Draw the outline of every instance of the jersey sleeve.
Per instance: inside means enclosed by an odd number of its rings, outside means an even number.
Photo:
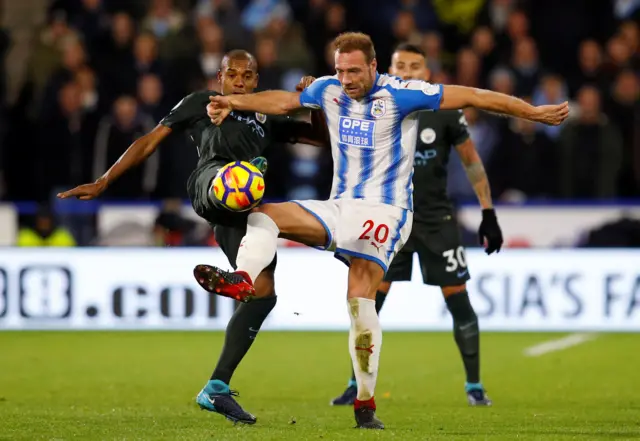
[[[456,110],[458,111],[452,112],[447,125],[448,133],[450,137],[450,141],[451,145],[456,146],[461,144],[466,141],[470,137],[468,129],[468,124],[465,117],[463,112],[460,110]]]
[[[396,104],[405,116],[416,111],[427,110],[439,110],[443,92],[443,85],[439,84],[433,84],[423,81],[414,80],[402,82],[399,88],[392,91],[396,101]]]
[[[159,123],[176,131],[182,131],[194,121],[203,117],[206,113],[206,106],[209,102],[208,97],[210,95],[218,95],[214,92],[208,93],[199,92],[188,95],[178,102],[172,109]]]
[[[327,76],[316,79],[313,83],[303,90],[300,96],[300,104],[305,107],[315,109],[321,109],[323,106],[323,94],[326,88],[329,84],[329,81],[331,77]]]

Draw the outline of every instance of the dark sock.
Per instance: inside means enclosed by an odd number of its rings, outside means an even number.
[[[376,311],[379,315],[380,310],[381,310],[386,300],[387,295],[388,294],[377,290],[376,295],[376,300],[375,298],[376,306],[375,304]]]
[[[454,337],[462,357],[466,373],[467,383],[479,383],[479,329],[477,316],[470,302],[468,294],[466,290],[445,297],[445,301],[450,312],[453,318],[454,333]]]
[[[375,304],[376,312],[379,314],[386,300],[386,298],[388,293],[385,293],[381,291],[377,291],[376,294],[376,300],[375,298],[376,306]],[[352,367],[352,375],[348,386],[355,385],[356,381],[355,374]]]
[[[216,367],[211,377],[211,380],[220,380],[229,385],[232,376],[237,367],[246,354],[253,343],[262,324],[276,304],[277,299],[276,295],[264,298],[260,298],[253,300],[248,303],[242,303],[235,311],[226,328],[224,346]]]

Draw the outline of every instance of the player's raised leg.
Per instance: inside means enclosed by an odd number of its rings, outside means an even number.
[[[332,212],[335,205],[331,202],[305,201],[305,205],[312,205],[317,202],[317,208],[313,211],[295,202],[289,202],[274,204],[266,204],[254,209],[247,219],[247,232],[242,240],[237,257],[237,271],[231,272],[212,266],[206,277],[205,283],[201,282],[202,287],[210,292],[223,296],[230,297],[243,302],[250,302],[255,296],[254,280],[257,276],[274,258],[277,248],[277,237],[287,238],[308,245],[318,247],[328,247],[332,240],[332,231],[328,224],[333,224],[332,219],[336,217]],[[198,272],[200,265],[194,271]]]
[[[253,344],[264,321],[275,306],[277,301],[274,285],[274,276],[273,265],[271,265],[259,274],[255,281],[256,298],[252,302],[239,304],[229,322],[226,329],[224,345],[216,366],[209,380],[196,398],[198,405],[203,409],[221,414],[231,421],[252,424],[256,423],[256,417],[244,410],[234,397],[238,394],[229,387],[232,377],[236,369]]]
[[[442,291],[446,304],[453,318],[454,338],[460,352],[463,362],[466,374],[465,390],[469,404],[473,406],[491,406],[492,402],[487,395],[480,380],[480,334],[477,316],[470,302],[465,284],[453,286],[443,286]]]

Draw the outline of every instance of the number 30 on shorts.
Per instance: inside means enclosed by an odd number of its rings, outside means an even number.
[[[442,253],[443,257],[447,258],[447,266],[445,267],[445,271],[450,272],[456,271],[459,267],[462,268],[466,268],[467,266],[464,247],[460,246],[457,248],[448,250]]]
[[[373,239],[377,242],[382,244],[386,242],[388,238],[390,232],[389,227],[385,224],[379,224],[375,229],[373,233]],[[366,220],[363,225],[365,229],[363,233],[360,235],[359,240],[370,240],[371,236],[368,234],[375,228],[375,223],[371,220]]]

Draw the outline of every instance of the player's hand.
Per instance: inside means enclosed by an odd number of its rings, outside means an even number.
[[[210,118],[211,122],[216,125],[220,125],[226,118],[231,112],[231,108],[216,108],[210,103],[207,107],[207,113]],[[212,107],[210,110],[210,105]]]
[[[556,105],[542,105],[535,108],[536,110],[532,120],[538,122],[554,126],[560,125],[565,120],[566,120],[569,114],[569,107],[568,102]]]
[[[76,187],[70,190],[57,194],[57,198],[64,199],[75,197],[81,200],[89,200],[94,199],[104,192],[107,187],[106,183],[103,181],[95,181],[97,182],[81,185]]]
[[[306,76],[302,77],[295,90],[298,92],[301,92],[314,82],[316,78],[312,76]]]
[[[222,95],[215,96],[209,96],[210,102],[207,106],[207,114],[213,124],[220,125],[224,120],[230,113],[232,109],[230,98]]]
[[[503,243],[503,238],[501,229],[497,221],[497,218],[494,209],[482,209],[482,220],[478,232],[480,246],[485,245],[485,239],[486,243],[485,251],[488,255],[494,252],[499,252]]]

